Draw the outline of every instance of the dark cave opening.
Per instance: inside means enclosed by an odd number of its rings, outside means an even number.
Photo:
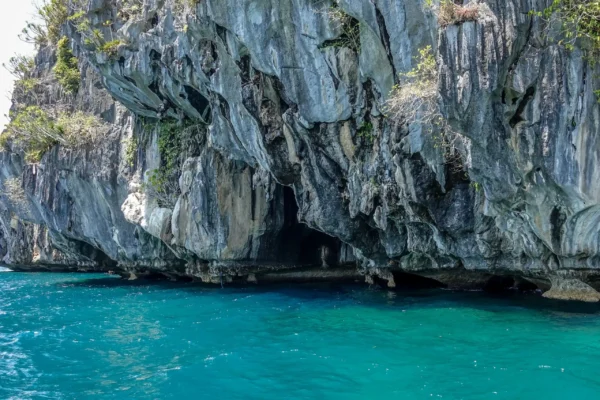
[[[487,281],[483,288],[484,291],[491,293],[500,293],[508,291],[529,292],[535,291],[539,289],[537,285],[532,282],[522,278],[513,276],[503,275],[494,275]]]
[[[520,292],[534,292],[540,290],[540,289],[537,284],[534,283],[528,280],[521,278],[516,278],[514,287]]]
[[[60,239],[55,236],[53,237],[59,240],[58,242],[52,241],[55,246],[60,249],[60,242],[67,239],[67,246],[71,248],[66,251],[81,255],[98,264],[95,269],[106,271],[117,268],[117,262],[110,258],[106,253],[86,242],[72,238],[68,238]]]
[[[196,109],[206,123],[210,124],[211,109],[209,101],[197,90],[192,87],[187,85],[183,85],[186,95],[187,95],[187,99],[194,109]]]
[[[408,273],[401,271],[392,271],[392,273],[396,287],[396,289],[433,289],[446,288],[446,285],[439,281],[435,279],[426,277],[419,275]],[[387,280],[385,283],[387,284]]]
[[[292,187],[283,187],[284,225],[280,235],[280,243],[277,258],[287,263],[289,262],[302,265],[319,266],[334,266],[338,264],[338,257],[341,246],[340,240],[317,230],[313,229],[298,221],[298,207]]]
[[[512,289],[515,285],[515,281],[513,277],[509,276],[494,275],[486,282],[483,288],[484,291],[493,293],[497,292],[501,292]]]
[[[523,114],[527,105],[535,95],[535,87],[531,87],[527,89],[525,94],[519,104],[515,113],[509,122],[510,126],[513,128],[519,123],[525,121]]]

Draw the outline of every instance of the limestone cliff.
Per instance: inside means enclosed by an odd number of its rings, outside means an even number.
[[[57,268],[113,270],[123,274],[159,273],[172,277],[194,277],[210,282],[357,278],[397,285],[412,274],[433,278],[450,287],[483,287],[494,277],[503,277],[502,282],[535,283],[551,297],[598,300],[600,284],[600,108],[594,91],[600,88],[600,69],[578,46],[568,50],[547,38],[545,22],[531,13],[549,6],[545,0],[480,0],[476,16],[440,25],[435,8],[420,0],[91,0],[79,11],[86,27],[73,17],[60,26],[79,61],[81,83],[76,94],[66,94],[54,78],[55,48],[51,44],[40,48],[32,74],[43,83],[17,101],[47,105],[63,101],[102,117],[111,130],[100,143],[74,149],[59,145],[46,152],[38,163],[25,163],[23,152],[8,143],[0,156],[0,181],[5,189],[0,200],[0,256],[20,269]],[[415,68],[418,52],[431,45],[438,70],[437,97],[444,120],[461,141],[451,154],[438,136],[418,123],[388,118],[385,105],[402,76]],[[6,189],[16,179],[22,184],[22,200]],[[90,31],[105,37],[103,45],[90,45]],[[332,8],[344,19],[331,18]]]

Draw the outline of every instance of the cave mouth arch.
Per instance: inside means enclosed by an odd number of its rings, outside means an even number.
[[[396,287],[395,288],[400,290],[413,289],[437,289],[446,288],[447,285],[433,278],[423,276],[402,271],[394,270],[396,271],[391,271],[393,276]]]
[[[339,265],[339,256],[342,245],[341,240],[312,228],[298,220],[298,214],[299,208],[295,196],[294,190],[290,187],[286,186],[282,186],[283,196],[283,207],[284,221],[279,240],[279,248],[275,257],[279,260],[304,266],[335,266]]]

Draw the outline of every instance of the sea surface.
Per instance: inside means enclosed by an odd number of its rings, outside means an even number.
[[[556,303],[533,295],[492,296],[488,294],[444,291],[402,291],[372,290],[362,286],[312,285],[235,288],[218,288],[179,283],[130,282],[102,275],[1,272],[0,277],[0,399],[424,399],[600,399],[600,306]]]

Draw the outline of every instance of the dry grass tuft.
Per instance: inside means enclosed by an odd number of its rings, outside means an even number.
[[[438,18],[438,22],[441,27],[446,27],[451,25],[455,25],[470,21],[477,21],[480,17],[480,4],[476,2],[472,2],[465,5],[460,5],[456,4],[451,0],[442,0],[437,11]]]

